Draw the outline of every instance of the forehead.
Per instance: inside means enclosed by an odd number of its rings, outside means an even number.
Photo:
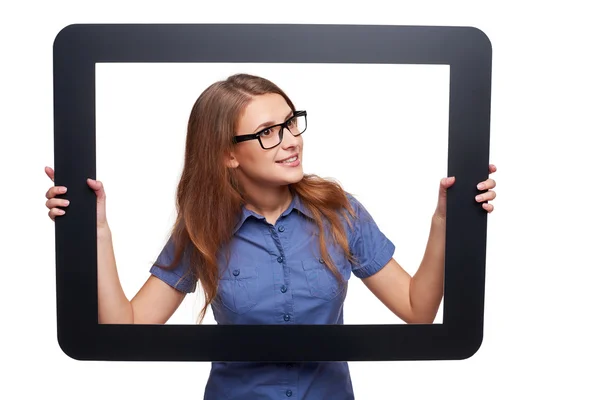
[[[285,100],[281,95],[272,93],[254,97],[243,112],[238,123],[240,130],[244,132],[250,132],[254,130],[260,125],[269,122],[275,124],[284,122],[285,118],[290,114],[292,110]]]

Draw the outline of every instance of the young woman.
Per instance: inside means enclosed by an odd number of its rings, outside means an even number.
[[[395,248],[358,200],[347,193],[337,184],[312,175],[305,175],[302,168],[303,146],[302,134],[307,126],[307,112],[299,110],[279,87],[264,78],[239,73],[212,85],[201,94],[193,107],[188,125],[184,166],[177,193],[177,217],[171,236],[150,272],[150,277],[131,301],[126,298],[118,278],[111,235],[105,212],[105,193],[101,182],[89,179],[88,184],[97,196],[99,319],[101,323],[139,324],[164,324],[199,281],[207,301],[201,313],[201,319],[210,304],[218,324],[342,324],[347,282],[352,274],[360,278],[381,302],[406,323],[432,323],[442,298],[445,239],[446,189],[454,184],[454,178],[443,178],[440,184],[438,205],[431,218],[431,230],[424,257],[413,278],[392,258]],[[354,399],[347,363],[327,363],[270,364],[264,363],[214,363],[206,388],[205,399]],[[52,186],[46,194],[50,219],[64,215],[68,200],[54,198],[67,192],[65,187]],[[488,179],[476,187],[483,192],[476,199],[486,211],[492,212],[496,181]],[[46,166],[46,174],[53,180],[54,171]],[[490,164],[490,174],[497,169]]]

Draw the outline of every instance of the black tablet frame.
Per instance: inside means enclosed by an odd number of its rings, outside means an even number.
[[[271,361],[444,360],[469,358],[479,349],[483,338],[487,214],[475,200],[477,183],[488,178],[491,92],[491,43],[481,30],[469,27],[271,24],[78,24],[65,27],[54,41],[54,94],[55,184],[68,186],[71,204],[66,215],[56,220],[57,333],[59,345],[68,356],[79,360],[202,361]],[[448,193],[446,259],[443,323],[427,325],[296,325],[292,326],[258,325],[225,326],[221,325],[104,325],[97,322],[97,263],[95,195],[86,184],[86,178],[96,175],[95,116],[95,63],[120,63],[300,63],[441,64],[450,66],[450,90],[448,144],[448,175],[459,177]]]

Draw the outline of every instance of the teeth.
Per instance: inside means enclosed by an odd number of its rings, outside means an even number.
[[[282,163],[291,163],[296,161],[298,157],[296,156],[293,157],[279,162]]]

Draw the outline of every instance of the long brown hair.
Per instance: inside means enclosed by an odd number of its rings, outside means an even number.
[[[225,155],[233,150],[232,140],[239,118],[254,96],[273,93],[281,95],[293,111],[297,111],[291,100],[278,86],[266,79],[246,74],[237,74],[209,86],[199,97],[192,108],[187,130],[184,166],[177,190],[177,217],[171,235],[175,248],[175,257],[169,268],[175,267],[183,258],[184,249],[193,279],[200,282],[204,291],[205,303],[200,313],[199,322],[204,318],[207,308],[216,296],[220,277],[217,256],[220,249],[229,243],[235,226],[239,219],[244,200],[234,173],[225,165]],[[327,252],[327,241],[330,237],[341,247],[348,259],[353,261],[341,216],[349,223],[354,213],[344,190],[336,181],[306,174],[300,182],[290,185],[292,192],[297,194],[299,199],[312,215],[319,230],[320,252],[325,264],[341,282],[341,275]]]

